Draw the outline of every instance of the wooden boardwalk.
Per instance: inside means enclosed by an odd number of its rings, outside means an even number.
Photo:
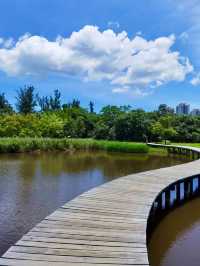
[[[88,266],[101,265],[149,265],[146,242],[146,231],[147,219],[153,202],[158,193],[169,184],[181,178],[186,177],[200,173],[200,161],[198,160],[186,164],[135,174],[120,178],[96,188],[76,198],[57,210],[36,226],[19,241],[6,252],[0,260],[0,265],[39,266],[49,265],[50,266],[84,265]],[[194,148],[190,148],[196,152],[200,153],[200,149]]]

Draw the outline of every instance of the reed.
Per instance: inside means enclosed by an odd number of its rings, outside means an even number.
[[[0,153],[28,152],[33,151],[40,150],[42,151],[53,150],[103,150],[113,152],[139,153],[148,153],[149,148],[146,144],[140,143],[127,142],[111,141],[101,141],[90,139],[73,139],[65,138],[61,139],[47,138],[0,138]]]

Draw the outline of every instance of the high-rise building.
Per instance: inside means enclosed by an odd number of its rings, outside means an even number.
[[[176,113],[180,115],[188,115],[190,112],[190,105],[186,103],[180,103],[176,108]]]
[[[190,114],[193,116],[197,116],[200,115],[200,109],[196,109],[198,108],[194,109],[193,109]]]

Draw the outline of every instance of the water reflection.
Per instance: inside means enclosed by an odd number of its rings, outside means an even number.
[[[133,173],[181,163],[186,161],[185,157],[173,156],[151,156],[98,152],[83,152],[67,153],[56,152],[52,153],[12,154],[0,155],[0,254],[6,251],[10,245],[17,241],[21,236],[27,232],[37,223],[60,206],[85,191],[118,177]]]
[[[155,230],[152,236],[149,247],[150,262],[151,266],[200,266],[200,254],[199,250],[200,244],[200,199],[196,199],[189,202],[184,205],[185,206],[180,207],[168,214]]]

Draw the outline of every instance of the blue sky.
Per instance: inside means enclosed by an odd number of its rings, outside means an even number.
[[[120,105],[129,104],[136,108],[140,107],[149,110],[154,110],[161,103],[166,103],[173,106],[182,101],[187,101],[194,107],[200,107],[200,64],[198,59],[200,55],[199,41],[200,25],[200,3],[195,0],[181,0],[177,1],[167,0],[142,0],[138,1],[128,0],[28,0],[0,0],[0,92],[5,92],[9,100],[14,104],[17,89],[25,84],[33,84],[41,95],[49,95],[57,88],[61,90],[64,103],[74,98],[79,98],[85,107],[90,100],[94,101],[97,109],[106,104],[115,104]]]

